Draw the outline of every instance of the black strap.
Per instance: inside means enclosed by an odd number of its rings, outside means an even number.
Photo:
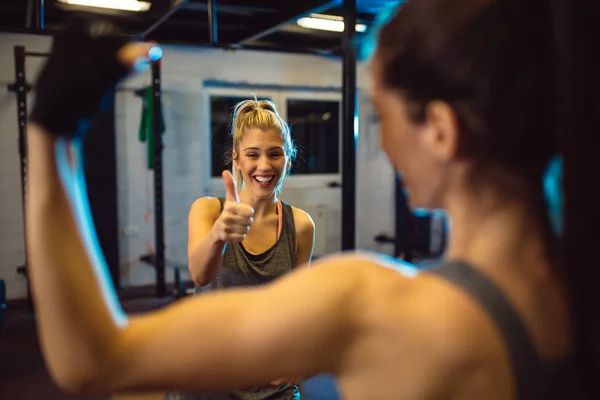
[[[491,316],[500,332],[507,346],[513,369],[516,382],[517,394],[517,399],[546,399],[548,389],[553,385],[547,381],[546,369],[544,364],[535,348],[522,320],[501,290],[479,271],[463,262],[451,262],[427,269],[432,273],[440,276],[460,287],[470,294],[487,312]]]
[[[220,204],[220,213],[222,213],[224,207],[225,197],[222,197],[218,196],[217,199],[219,200]]]

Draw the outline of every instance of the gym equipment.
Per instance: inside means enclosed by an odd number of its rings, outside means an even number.
[[[32,86],[27,83],[25,63],[27,57],[47,57],[50,53],[40,52],[27,52],[24,46],[14,46],[15,72],[15,82],[8,85],[8,90],[16,94],[17,100],[18,133],[19,145],[21,184],[23,215],[23,221],[26,221],[26,180],[27,156],[26,152],[27,110],[27,94],[32,90]],[[156,266],[157,272],[157,291],[160,295],[165,293],[164,272],[164,243],[162,222],[162,168],[158,167],[154,172],[155,176],[155,198],[161,200],[157,202],[155,209],[156,214],[157,244]],[[141,35],[137,35],[140,39],[151,32],[170,15],[180,7],[185,4],[187,0],[165,0],[157,2],[151,7],[151,11],[162,14],[162,18]],[[106,18],[117,19],[126,18],[129,13],[113,12],[102,9],[62,5],[63,10],[85,13],[103,14]],[[30,313],[34,311],[27,271],[27,258],[22,266],[17,267],[17,272],[26,277],[28,288],[28,301]],[[162,166],[162,141],[155,141],[154,164]],[[158,80],[153,78],[152,86],[154,103],[160,104],[160,76]],[[44,27],[44,11],[42,7],[37,12],[37,28],[42,31]],[[115,282],[115,287],[119,287],[118,279],[119,275],[118,271],[112,271]],[[153,63],[153,73],[160,70],[160,63]],[[118,269],[118,261],[113,267]],[[158,137],[155,130],[154,137]],[[155,117],[154,123],[158,124]],[[117,237],[118,233],[113,234]]]
[[[357,85],[356,68],[357,58],[355,40],[356,33],[355,28],[357,19],[356,0],[343,0],[343,18],[345,27],[342,38],[343,56],[343,66],[342,70],[343,82],[342,107],[343,111],[342,122],[342,182],[341,229],[341,247],[342,251],[355,249],[356,242],[356,153],[358,138],[355,129],[355,120],[357,113]]]
[[[136,95],[142,98],[142,106],[141,121],[138,134],[140,142],[147,142],[147,166],[149,170],[154,170],[154,163],[155,159],[154,154],[155,149],[154,142],[156,140],[161,140],[161,136],[157,138],[155,135],[153,122],[154,118],[154,114],[157,108],[160,116],[159,134],[163,135],[166,129],[164,121],[164,117],[161,103],[156,109],[154,106],[154,94],[152,85],[146,87],[135,92]]]
[[[0,333],[1,335],[3,329],[5,317],[5,310],[7,309],[6,298],[6,290],[5,281],[0,279]]]
[[[17,100],[18,136],[18,141],[20,160],[20,168],[22,203],[23,223],[23,228],[25,231],[26,211],[26,188],[27,184],[26,179],[27,157],[26,151],[27,145],[26,141],[27,121],[27,94],[33,89],[26,81],[25,67],[26,57],[45,57],[49,55],[48,53],[32,52],[27,52],[24,46],[14,46],[15,83],[8,85],[8,91],[16,94]],[[27,290],[28,308],[33,313],[33,304],[31,296],[31,291],[29,279],[27,279]],[[17,267],[17,272],[23,275],[27,278],[27,255],[25,251],[25,264]],[[23,237],[25,248],[27,248],[26,236]]]
[[[151,135],[154,139],[152,143],[153,162],[151,163],[153,172],[154,190],[154,211],[155,239],[154,254],[150,254],[142,255],[139,260],[155,268],[156,272],[156,293],[158,297],[164,297],[166,293],[165,268],[164,217],[163,169],[163,164],[162,153],[163,149],[162,134],[162,113],[161,106],[162,102],[161,69],[161,63],[160,61],[152,63],[151,73],[152,75],[151,81],[152,99],[151,103],[152,125]],[[146,88],[136,91],[136,94],[140,96],[146,94]],[[176,274],[179,274],[179,269],[176,267]]]
[[[407,262],[412,263],[413,259],[413,248],[411,238],[412,227],[415,217],[408,206],[408,202],[400,176],[395,173],[395,197],[394,201],[395,207],[395,235],[392,237],[385,235],[378,235],[374,237],[374,241],[381,244],[394,244],[394,257],[401,257]]]
[[[114,141],[107,140],[102,136],[114,131],[114,118],[108,112],[108,122],[105,117],[97,118],[90,127],[90,133],[85,143],[86,161],[86,172],[88,183],[88,192],[93,215],[105,215],[102,219],[96,220],[95,224],[101,245],[105,252],[115,286],[119,288],[118,253],[118,237],[116,204],[112,204],[111,198],[116,199],[116,166],[114,146]],[[15,82],[7,86],[8,90],[16,94],[17,102],[17,113],[20,165],[23,223],[24,231],[27,214],[26,203],[27,193],[26,189],[27,147],[26,136],[28,119],[27,100],[27,94],[35,89],[27,82],[26,67],[26,57],[47,57],[51,53],[35,52],[28,52],[24,46],[14,46],[15,72]],[[27,299],[29,311],[33,314],[34,310],[28,273],[28,266],[27,253],[23,265],[16,266],[17,273],[25,277],[27,284]],[[114,171],[114,179],[107,179],[110,170]],[[114,221],[105,216],[114,215]],[[25,234],[23,238],[26,249],[27,245]],[[88,151],[93,148],[94,152]]]
[[[395,253],[396,257],[402,255],[405,261],[413,263],[412,247],[410,237],[411,228],[414,221],[414,216],[412,213],[408,204],[408,200],[404,188],[404,186],[399,174],[395,174],[395,211],[396,216],[395,221]]]
[[[188,265],[165,259],[164,210],[163,175],[163,163],[162,154],[163,148],[162,135],[165,129],[161,98],[162,94],[161,77],[161,63],[159,61],[152,64],[152,86],[137,90],[135,93],[147,103],[142,114],[139,136],[140,140],[147,142],[148,150],[148,168],[153,171],[154,189],[154,214],[155,234],[154,253],[140,256],[139,261],[154,268],[156,272],[156,295],[163,298],[167,293],[165,274],[167,268],[173,270],[175,287],[173,294],[176,299],[184,297],[190,292],[185,288],[181,275],[181,271],[188,271]],[[150,92],[151,97],[147,97]]]
[[[395,183],[395,206],[396,210],[395,225],[395,236],[379,235],[374,238],[375,242],[383,244],[395,244],[394,257],[400,257],[406,261],[412,263],[420,264],[424,261],[439,258],[443,253],[445,249],[447,240],[447,220],[442,216],[437,213],[425,213],[413,212],[408,205],[408,201],[404,189],[403,184],[399,176],[396,176]]]
[[[166,259],[164,263],[165,268],[173,269],[175,286],[173,290],[173,294],[176,299],[182,298],[189,294],[190,290],[187,290],[184,285],[181,276],[181,271],[188,271],[188,266],[184,264],[173,262]],[[157,261],[155,254],[148,254],[140,257],[140,261],[152,266],[157,266]],[[191,291],[193,291],[192,287]]]

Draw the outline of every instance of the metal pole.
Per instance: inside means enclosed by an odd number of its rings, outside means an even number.
[[[343,161],[342,168],[342,214],[341,228],[342,250],[351,250],[355,248],[356,240],[355,232],[356,224],[356,185],[355,181],[356,173],[356,151],[357,141],[354,124],[357,108],[356,103],[357,99],[356,90],[356,51],[354,42],[355,36],[356,14],[356,0],[344,0],[343,7],[343,13],[345,26],[343,37],[343,118],[342,127],[343,131],[342,146]]]
[[[37,22],[36,20],[38,30],[44,30],[45,26],[45,7],[44,0],[38,0],[37,5],[37,14],[36,12],[37,18]]]
[[[216,0],[208,0],[208,14],[209,36],[210,44],[213,45],[218,42],[218,28],[217,13],[217,9]]]
[[[49,57],[51,54],[52,53],[44,52],[27,52],[24,54],[28,57]]]
[[[141,36],[145,38],[154,31],[167,20],[176,12],[180,9],[185,5],[186,5],[189,0],[173,0],[169,7],[168,7],[163,15],[156,22],[143,32]]]
[[[398,257],[402,255],[404,260],[411,263],[413,258],[411,244],[412,220],[412,214],[408,205],[407,197],[404,191],[403,183],[398,175],[396,173],[395,182],[395,256]]]
[[[9,91],[16,93],[17,99],[18,140],[19,153],[20,157],[20,174],[21,182],[23,223],[24,233],[23,237],[25,249],[27,249],[27,237],[26,232],[27,214],[26,210],[27,182],[27,143],[26,139],[27,127],[27,93],[32,89],[26,82],[25,64],[26,54],[25,47],[21,46],[14,46],[15,83],[8,87]],[[34,311],[30,288],[29,279],[27,279],[28,287],[28,304],[30,312]],[[25,251],[25,255],[24,272],[27,277],[27,251]]]
[[[153,100],[152,105],[154,149],[154,199],[155,203],[154,207],[155,221],[156,269],[156,289],[158,298],[166,295],[165,266],[164,221],[164,213],[163,174],[162,149],[163,151],[161,117],[161,59],[152,63],[152,86]]]

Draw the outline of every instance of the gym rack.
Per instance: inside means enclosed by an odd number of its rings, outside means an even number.
[[[14,46],[15,82],[8,85],[9,92],[15,93],[17,98],[18,142],[20,162],[20,172],[23,218],[23,228],[25,233],[26,214],[27,160],[27,96],[33,87],[27,82],[25,66],[27,57],[48,57],[51,53],[39,52],[28,52],[24,46]],[[161,140],[154,140],[154,195],[155,241],[156,253],[152,258],[152,264],[156,270],[156,294],[161,297],[166,294],[164,243],[164,217],[162,155],[163,144]],[[156,139],[160,138],[160,108],[162,91],[161,86],[161,67],[160,60],[152,63],[152,81],[151,85],[153,98],[153,134]],[[25,277],[27,281],[27,297],[29,312],[34,311],[28,274],[27,252],[25,252],[25,263],[17,267],[17,272]],[[25,248],[27,248],[26,236],[24,233]]]
[[[162,96],[161,73],[161,61],[159,60],[152,63],[151,70],[152,110],[152,123],[154,167],[153,169],[154,197],[155,248],[155,253],[140,256],[140,261],[145,263],[154,267],[156,271],[156,293],[158,297],[166,296],[165,265],[164,210],[163,169],[163,145],[161,127],[161,102]],[[179,268],[175,268],[177,285],[181,286],[181,278],[178,274]],[[134,93],[139,96],[144,96],[145,92],[147,88],[141,88]]]
[[[26,216],[26,193],[27,181],[26,182],[27,171],[27,95],[33,88],[28,84],[26,78],[25,65],[27,57],[47,57],[50,53],[34,52],[27,52],[24,46],[14,46],[14,52],[15,82],[8,85],[8,91],[16,94],[17,102],[18,134],[18,142],[20,162],[20,172],[22,203],[23,223],[23,237],[25,248],[27,250],[27,240],[25,232]],[[17,272],[25,277],[27,281],[27,298],[29,311],[33,313],[34,309],[31,294],[31,289],[28,277],[27,262],[27,251],[25,251],[25,260],[24,264],[17,267]]]

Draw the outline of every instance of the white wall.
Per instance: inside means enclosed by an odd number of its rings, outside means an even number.
[[[167,130],[164,136],[165,237],[167,259],[184,262],[186,258],[187,234],[187,214],[193,199],[206,194],[220,194],[220,185],[210,178],[210,154],[208,120],[208,89],[203,87],[204,80],[213,80],[262,84],[332,87],[341,87],[341,63],[337,60],[314,56],[242,51],[230,52],[220,50],[166,46],[162,67],[164,110]],[[141,101],[132,91],[151,83],[148,72],[123,82],[117,96],[116,115],[121,273],[124,286],[154,283],[154,271],[138,262],[139,256],[151,249],[154,242],[152,173],[146,169],[146,145],[137,139],[141,112]],[[14,80],[13,45],[25,45],[30,51],[47,51],[50,44],[49,37],[2,34],[0,38],[0,153],[0,278],[7,280],[8,298],[24,297],[26,289],[23,280],[15,274],[15,269],[24,259],[17,139],[16,105],[15,96],[6,90],[6,84]],[[382,154],[377,149],[377,128],[368,116],[373,114],[368,97],[368,79],[365,66],[358,65],[360,132],[357,165],[357,244],[359,248],[379,249],[371,238],[382,231],[393,235],[393,175]],[[321,181],[296,177],[287,182],[282,199],[322,216],[314,218],[326,227],[317,232],[317,239],[324,243],[321,247],[327,252],[338,251],[340,242],[340,189],[326,189]],[[32,82],[42,59],[27,59],[28,81]]]

